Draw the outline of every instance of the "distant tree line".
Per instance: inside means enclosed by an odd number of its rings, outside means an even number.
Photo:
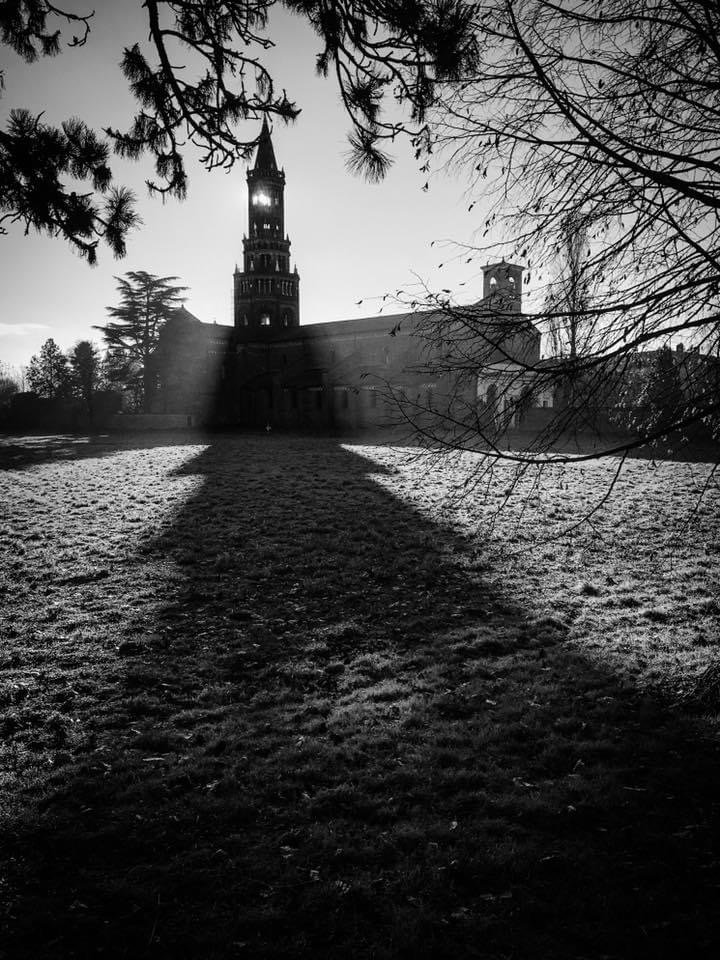
[[[53,338],[48,338],[20,374],[16,372],[0,373],[0,420],[8,425],[25,428],[42,427],[93,427],[97,421],[102,421],[119,408],[121,401],[120,385],[113,382],[108,357],[96,344],[88,340],[80,340],[71,349],[64,351]]]
[[[111,322],[94,327],[103,334],[104,348],[89,340],[80,340],[69,350],[63,351],[53,338],[47,339],[32,357],[21,375],[0,364],[0,414],[23,421],[52,418],[64,405],[73,404],[81,415],[76,421],[92,428],[101,413],[104,417],[121,408],[133,412],[150,412],[156,390],[158,377],[152,361],[162,326],[182,303],[184,287],[174,284],[176,277],[158,277],[144,271],[131,271],[118,280],[119,304],[107,308]],[[33,399],[44,403],[33,405]]]

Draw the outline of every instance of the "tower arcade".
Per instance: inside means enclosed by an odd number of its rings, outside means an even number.
[[[299,276],[296,268],[290,271],[290,241],[285,233],[284,220],[284,197],[285,173],[277,167],[270,132],[264,120],[254,165],[247,173],[248,195],[248,235],[243,237],[243,260],[242,271],[236,267],[234,275],[234,327],[236,336],[241,339],[256,339],[272,331],[299,326]]]

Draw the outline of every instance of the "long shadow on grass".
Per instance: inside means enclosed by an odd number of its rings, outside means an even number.
[[[698,740],[691,724],[572,653],[565,642],[566,624],[489,585],[489,559],[382,488],[377,464],[328,441],[219,438],[183,470],[203,477],[202,489],[139,552],[150,576],[165,570],[165,603],[149,617],[135,617],[96,713],[93,732],[46,782],[40,804],[15,822],[8,857],[8,957],[218,957],[616,957],[709,955],[719,929],[715,901],[720,875],[720,847],[713,822],[720,779],[715,744]]]

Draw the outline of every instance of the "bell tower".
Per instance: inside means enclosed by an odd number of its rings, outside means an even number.
[[[277,167],[269,127],[264,119],[253,168],[247,172],[248,196],[248,235],[243,237],[243,260],[242,271],[236,267],[234,275],[234,324],[236,336],[241,339],[253,339],[299,325],[299,277],[297,268],[290,270],[290,239],[285,235],[284,216],[285,173]]]
[[[499,312],[520,313],[522,305],[522,279],[524,268],[518,265],[511,264],[504,261],[483,267],[483,300],[491,305],[493,309]]]

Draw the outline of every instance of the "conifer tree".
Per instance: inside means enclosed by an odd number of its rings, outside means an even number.
[[[121,304],[106,308],[113,320],[106,325],[94,327],[102,332],[108,350],[108,360],[112,378],[131,391],[140,410],[149,412],[155,390],[155,372],[153,366],[153,356],[162,327],[184,300],[183,293],[187,288],[173,283],[178,277],[158,277],[143,271],[129,271],[124,278],[116,277]]]
[[[154,163],[154,178],[147,181],[150,191],[183,199],[187,191],[186,146],[193,143],[206,169],[229,169],[236,160],[249,157],[258,143],[258,120],[264,116],[291,122],[301,110],[275,82],[262,56],[273,44],[267,16],[275,0],[137,0],[137,41],[116,54],[135,102],[135,112],[125,130],[105,127],[101,135],[76,118],[54,127],[26,110],[14,110],[5,129],[0,128],[0,235],[5,221],[19,221],[27,227],[64,238],[92,264],[100,241],[107,242],[115,256],[123,256],[128,232],[139,224],[132,191],[112,185],[111,152],[133,159],[148,155]],[[405,117],[414,130],[421,129],[438,82],[457,76],[473,59],[472,6],[463,0],[397,2],[393,0],[357,0],[351,4],[325,0],[284,0],[284,5],[311,24],[318,37],[317,70],[335,81],[350,122],[350,165],[373,179],[382,176],[391,160],[381,147],[405,128],[402,121],[382,115],[382,101],[396,99],[408,108]],[[95,16],[91,5],[67,9],[45,0],[0,3],[0,41],[29,63],[61,53],[64,26],[71,31],[67,47],[82,47],[89,39]],[[0,67],[0,87],[13,90]]]

